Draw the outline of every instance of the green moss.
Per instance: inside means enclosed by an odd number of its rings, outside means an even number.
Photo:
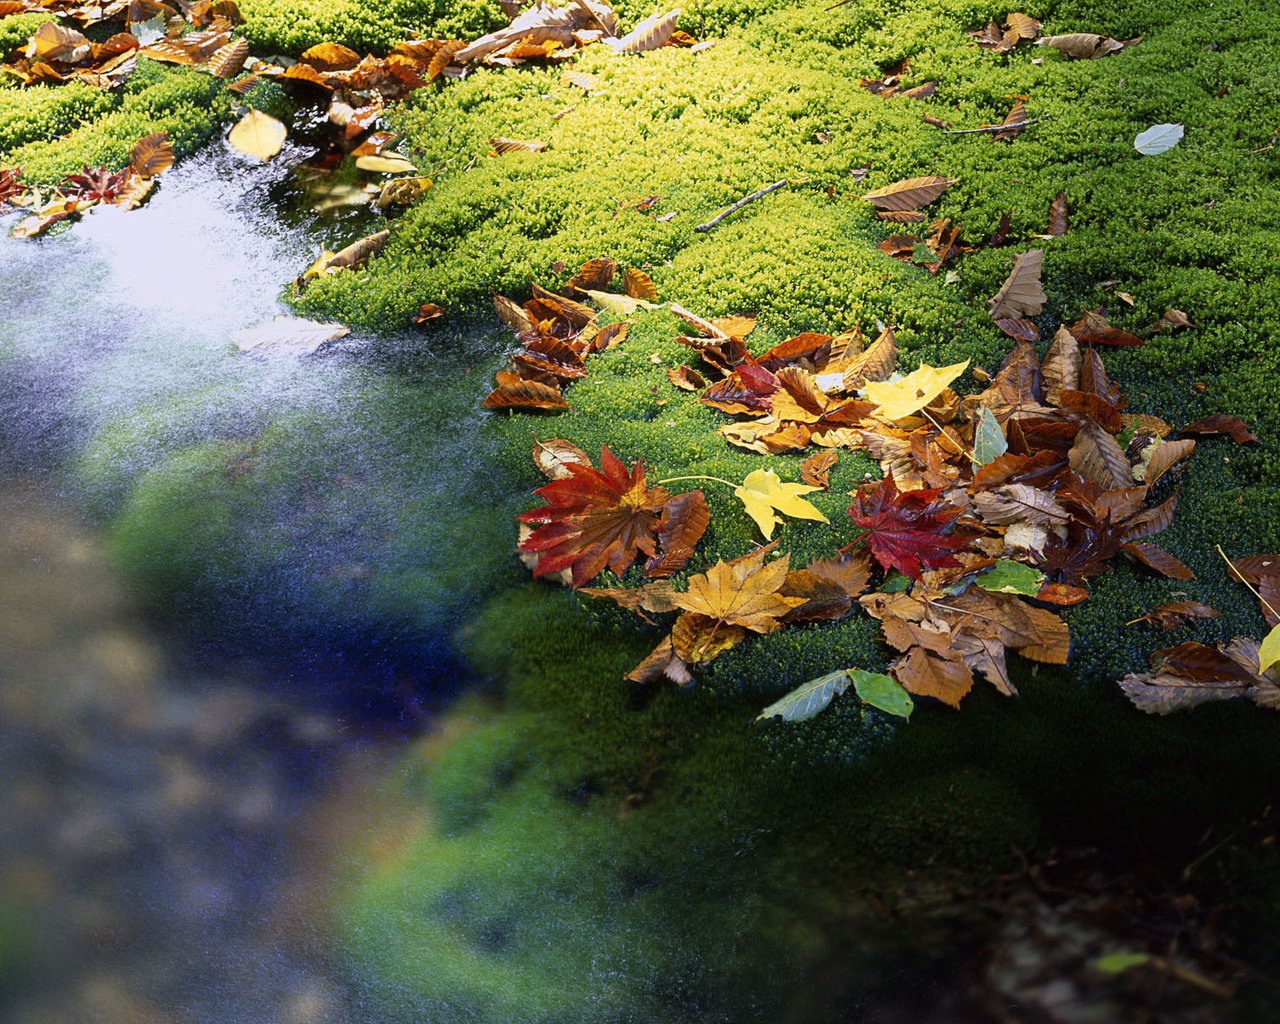
[[[17,141],[5,160],[23,168],[23,179],[37,185],[53,183],[85,166],[125,167],[131,147],[141,137],[159,131],[167,132],[178,157],[191,153],[215,132],[230,111],[229,95],[220,79],[191,69],[175,68],[140,58],[137,70],[119,91],[90,96],[81,85],[0,91],[0,137],[8,133]]]
[[[414,37],[473,38],[507,22],[494,0],[463,0],[455,4],[439,0],[293,0],[245,0],[240,6],[245,19],[242,30],[257,52],[296,55],[314,44],[327,41],[339,42],[358,51],[384,54],[403,39]]]

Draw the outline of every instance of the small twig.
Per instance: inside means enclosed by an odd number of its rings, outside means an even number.
[[[788,179],[782,179],[741,199],[724,211],[714,217],[706,223],[697,225],[694,230],[700,233],[709,231],[725,219],[747,205],[788,184]]]
[[[1019,130],[1027,126],[1049,120],[1051,115],[1021,121],[1010,124],[990,125],[972,129],[951,129],[943,130],[943,134],[959,135],[987,133],[997,133],[1006,130],[1010,131]]]
[[[943,426],[932,416],[928,413],[927,409],[922,408],[920,411],[925,418],[939,430],[940,436],[944,437],[957,448],[959,454],[967,458],[975,465],[980,467],[983,465],[978,459],[974,451],[967,449],[959,442],[947,435]]]

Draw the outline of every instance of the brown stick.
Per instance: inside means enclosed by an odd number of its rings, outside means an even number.
[[[961,135],[965,134],[996,133],[1007,130],[1011,131],[1020,129],[1026,126],[1049,120],[1051,115],[1017,122],[1010,124],[990,125],[972,129],[954,129],[944,130],[943,134]]]
[[[787,179],[782,179],[741,199],[706,223],[697,225],[694,230],[700,233],[708,232],[722,221],[747,205],[788,184]]]

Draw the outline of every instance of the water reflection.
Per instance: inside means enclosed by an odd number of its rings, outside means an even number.
[[[342,721],[272,695],[245,665],[232,671],[192,664],[143,621],[113,575],[98,539],[37,483],[9,481],[0,490],[0,773],[0,969],[8,1005],[3,1018],[16,1024],[55,1024],[87,1021],[332,1024],[354,1020],[327,956],[329,852],[310,827],[383,769],[387,743],[375,744]]]

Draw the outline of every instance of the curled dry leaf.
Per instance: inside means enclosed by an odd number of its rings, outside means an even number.
[[[1042,37],[1036,41],[1036,45],[1054,48],[1068,57],[1075,59],[1094,59],[1107,56],[1125,48],[1126,44],[1111,38],[1092,33],[1073,33],[1069,34]]]
[[[697,371],[688,366],[683,365],[667,371],[668,380],[676,387],[686,391],[694,392],[699,391],[706,387],[706,381]]]
[[[593,466],[590,457],[579,447],[564,439],[550,439],[542,442],[535,437],[532,452],[533,461],[540,472],[550,480],[565,479],[571,477],[570,465]]]
[[[829,473],[838,461],[838,453],[833,450],[825,450],[808,457],[802,462],[800,470],[802,479],[805,484],[823,490],[828,490],[830,486]]]
[[[656,14],[642,21],[629,33],[619,39],[609,39],[605,41],[619,54],[633,54],[645,52],[660,48],[668,43],[675,32],[681,9],[676,9],[663,14]]]
[[[153,178],[171,168],[174,162],[174,151],[165,131],[143,137],[130,149],[130,167],[140,178]]]
[[[538,140],[524,140],[501,137],[494,137],[489,140],[490,145],[500,157],[515,152],[526,152],[535,153],[545,151],[548,143]]]

